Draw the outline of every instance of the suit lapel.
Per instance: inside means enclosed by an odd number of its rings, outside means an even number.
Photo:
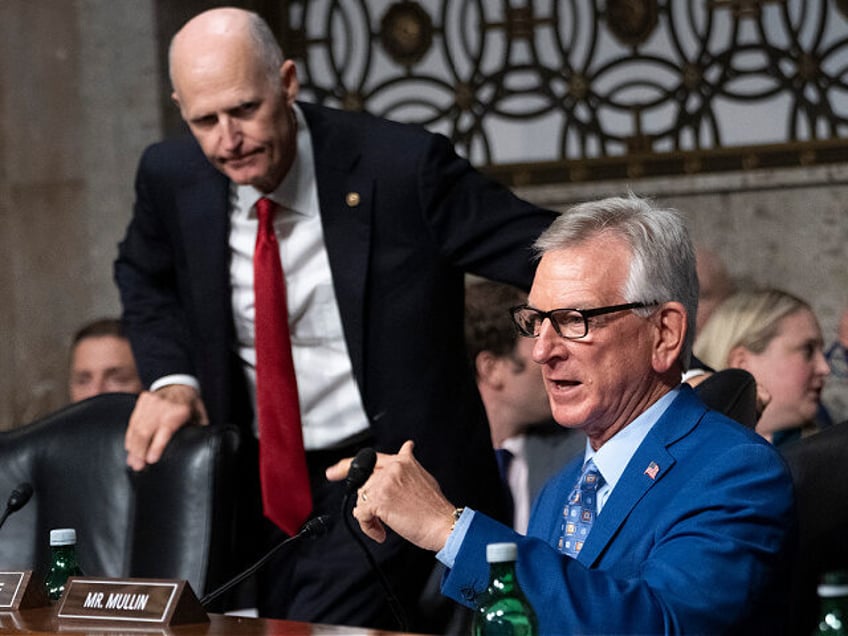
[[[335,292],[354,373],[361,390],[365,389],[364,330],[364,311],[371,244],[371,231],[374,197],[374,181],[359,170],[362,145],[356,140],[361,131],[339,124],[336,117],[328,116],[326,111],[309,104],[299,104],[307,120],[312,136],[319,204],[326,246],[333,278]]]
[[[632,511],[652,488],[656,487],[673,468],[677,461],[669,451],[669,447],[693,428],[705,411],[704,406],[698,408],[694,393],[684,388],[683,392],[676,398],[647,435],[630,461],[596,521],[577,559],[589,568],[595,564]]]

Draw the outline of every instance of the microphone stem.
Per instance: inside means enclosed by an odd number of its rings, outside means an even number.
[[[379,566],[363,539],[351,523],[352,515],[349,509],[349,501],[351,492],[346,492],[342,504],[342,517],[349,532],[354,538],[365,555],[372,570],[376,573],[381,586],[386,596],[391,611],[399,626],[401,632],[408,632],[409,630],[404,610],[393,591],[389,582],[382,570]]]
[[[248,578],[262,567],[280,550],[292,542],[304,538],[313,538],[325,534],[330,520],[330,515],[322,515],[309,520],[298,533],[280,542],[276,545],[251,566],[223,585],[204,596],[199,601],[202,606],[206,606],[220,596]]]
[[[231,589],[251,576],[263,566],[276,553],[290,542],[301,537],[305,530],[301,530],[298,534],[292,536],[279,543],[275,546],[260,559],[246,570],[220,587],[201,598],[199,603],[204,607]]]

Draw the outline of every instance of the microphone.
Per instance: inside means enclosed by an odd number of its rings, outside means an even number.
[[[308,520],[296,534],[287,538],[276,545],[252,565],[221,586],[201,598],[199,603],[205,607],[220,596],[251,576],[270,560],[279,550],[290,543],[298,540],[315,538],[325,535],[329,530],[332,520],[331,515],[321,515]]]
[[[362,538],[353,527],[351,519],[352,515],[349,511],[349,499],[368,479],[375,468],[377,457],[374,448],[363,448],[356,455],[352,461],[345,482],[346,491],[342,503],[341,515],[348,531],[355,540],[363,552],[372,570],[376,574],[387,600],[393,615],[399,626],[401,632],[409,632],[408,623],[403,610],[387,579]]]
[[[2,527],[8,517],[14,512],[19,510],[29,501],[33,494],[33,488],[31,484],[27,482],[23,482],[13,489],[8,499],[5,510],[0,517],[0,527]]]
[[[355,455],[350,466],[345,482],[346,493],[350,495],[365,483],[372,473],[376,465],[377,457],[375,450],[372,448],[363,448]]]

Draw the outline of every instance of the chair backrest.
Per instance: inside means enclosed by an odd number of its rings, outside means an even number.
[[[728,368],[713,373],[695,387],[695,391],[706,405],[713,409],[722,413],[749,428],[755,428],[758,418],[756,381],[750,373],[742,369],[734,368]]]
[[[127,468],[123,437],[137,397],[127,394],[104,394],[66,407],[29,425],[0,433],[0,498],[4,498],[20,483],[29,482],[35,491],[31,501],[21,510],[11,515],[0,531],[0,570],[32,569],[43,575],[49,556],[49,532],[51,528],[70,527],[77,529],[79,562],[87,576],[187,579],[198,597],[217,586],[233,573],[233,511],[239,441],[237,430],[226,427],[184,427],[173,438],[159,462],[136,474]]]
[[[799,532],[797,556],[793,582],[794,587],[791,628],[786,633],[797,634],[812,633],[815,626],[818,603],[816,588],[821,575],[830,570],[848,569],[848,422],[844,422],[780,448],[788,464],[794,481]]]

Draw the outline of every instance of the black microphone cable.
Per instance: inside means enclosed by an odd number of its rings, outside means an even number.
[[[0,517],[0,527],[2,527],[8,517],[14,512],[19,510],[29,501],[33,494],[33,488],[31,484],[27,482],[23,482],[13,489],[8,499],[5,510]]]
[[[405,613],[388,580],[367,546],[361,535],[354,527],[352,521],[352,508],[349,504],[350,498],[367,480],[373,471],[376,464],[376,452],[371,448],[363,448],[356,455],[351,463],[345,483],[346,489],[341,508],[341,515],[348,531],[355,540],[363,552],[372,570],[376,574],[380,584],[384,591],[391,611],[399,626],[400,632],[409,632],[408,623]]]
[[[331,515],[321,515],[307,521],[297,533],[279,543],[251,566],[221,586],[200,599],[200,604],[204,607],[231,589],[251,576],[263,566],[281,549],[290,543],[300,539],[321,537],[326,534],[330,526],[332,519]]]

